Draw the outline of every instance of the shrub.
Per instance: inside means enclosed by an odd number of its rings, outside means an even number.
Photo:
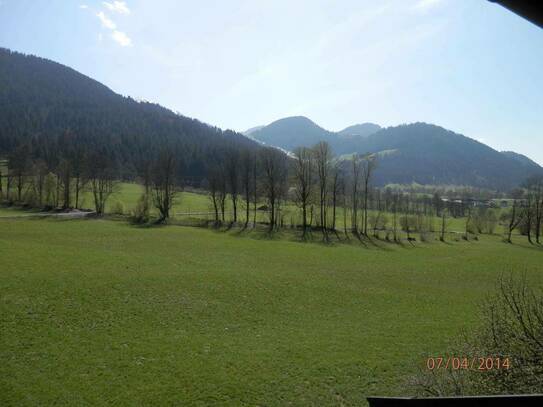
[[[139,199],[135,208],[132,212],[132,221],[135,223],[147,223],[150,218],[150,205],[148,196],[146,194],[142,194],[142,195]]]
[[[465,357],[470,361],[476,359],[475,368],[459,369],[423,369],[409,380],[408,390],[419,396],[441,396],[513,394],[543,393],[543,292],[530,287],[524,277],[516,280],[512,276],[499,279],[496,293],[488,297],[481,307],[479,331],[473,334],[461,336],[445,355]],[[499,358],[509,360],[509,368],[479,370],[479,358]]]
[[[125,209],[124,205],[122,201],[116,201],[113,206],[112,209],[112,213],[118,215],[122,215],[125,213]]]

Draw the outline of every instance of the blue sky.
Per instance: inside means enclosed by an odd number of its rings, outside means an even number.
[[[142,1],[0,0],[0,46],[45,57],[67,65],[105,84],[118,93],[159,103],[181,113],[221,127],[240,131],[287,116],[303,114],[329,130],[338,130],[352,124],[369,121],[385,126],[420,121],[434,123],[479,140],[497,149],[518,151],[543,164],[543,30],[497,5],[484,0],[434,0],[348,1],[316,0]]]

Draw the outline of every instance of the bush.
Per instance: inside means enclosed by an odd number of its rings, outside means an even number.
[[[142,194],[142,195],[139,199],[137,204],[135,208],[132,212],[132,221],[139,224],[148,222],[150,218],[150,213],[149,215],[150,209],[149,199],[146,194]]]
[[[423,369],[408,382],[409,391],[419,396],[442,396],[516,394],[543,393],[543,294],[540,289],[535,290],[528,285],[525,278],[517,279],[510,277],[500,279],[496,293],[488,297],[481,308],[481,321],[479,331],[471,335],[464,335],[443,356],[466,357],[468,361],[476,360],[474,368],[460,369]],[[499,358],[509,360],[509,368],[479,370],[479,358]]]
[[[125,208],[124,203],[120,201],[116,201],[113,206],[112,209],[112,213],[118,215],[123,215],[125,212]]]
[[[470,225],[470,233],[484,233],[493,234],[498,222],[498,218],[496,214],[495,210],[487,208],[478,208],[476,212],[474,213],[472,221],[472,225]]]

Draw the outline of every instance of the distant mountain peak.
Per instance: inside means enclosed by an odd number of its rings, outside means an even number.
[[[268,125],[261,128],[250,133],[251,137],[264,143],[285,149],[285,150],[290,151],[300,146],[310,146],[315,144],[320,141],[332,141],[337,136],[336,134],[324,129],[305,116],[293,116],[280,119],[273,122]]]
[[[353,125],[346,128],[338,132],[341,136],[348,137],[357,137],[355,136],[365,137],[378,131],[381,130],[381,126],[377,124],[367,122]]]

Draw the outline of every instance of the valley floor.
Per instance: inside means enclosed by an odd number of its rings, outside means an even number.
[[[406,376],[423,366],[425,354],[440,355],[460,330],[477,328],[477,304],[492,290],[500,273],[526,272],[529,279],[540,286],[543,282],[543,248],[526,244],[523,238],[511,245],[503,243],[498,236],[481,236],[479,241],[446,243],[384,244],[363,246],[359,243],[327,245],[264,238],[258,235],[176,226],[143,228],[111,220],[0,219],[0,405],[270,405],[360,405],[368,395],[401,395]]]

